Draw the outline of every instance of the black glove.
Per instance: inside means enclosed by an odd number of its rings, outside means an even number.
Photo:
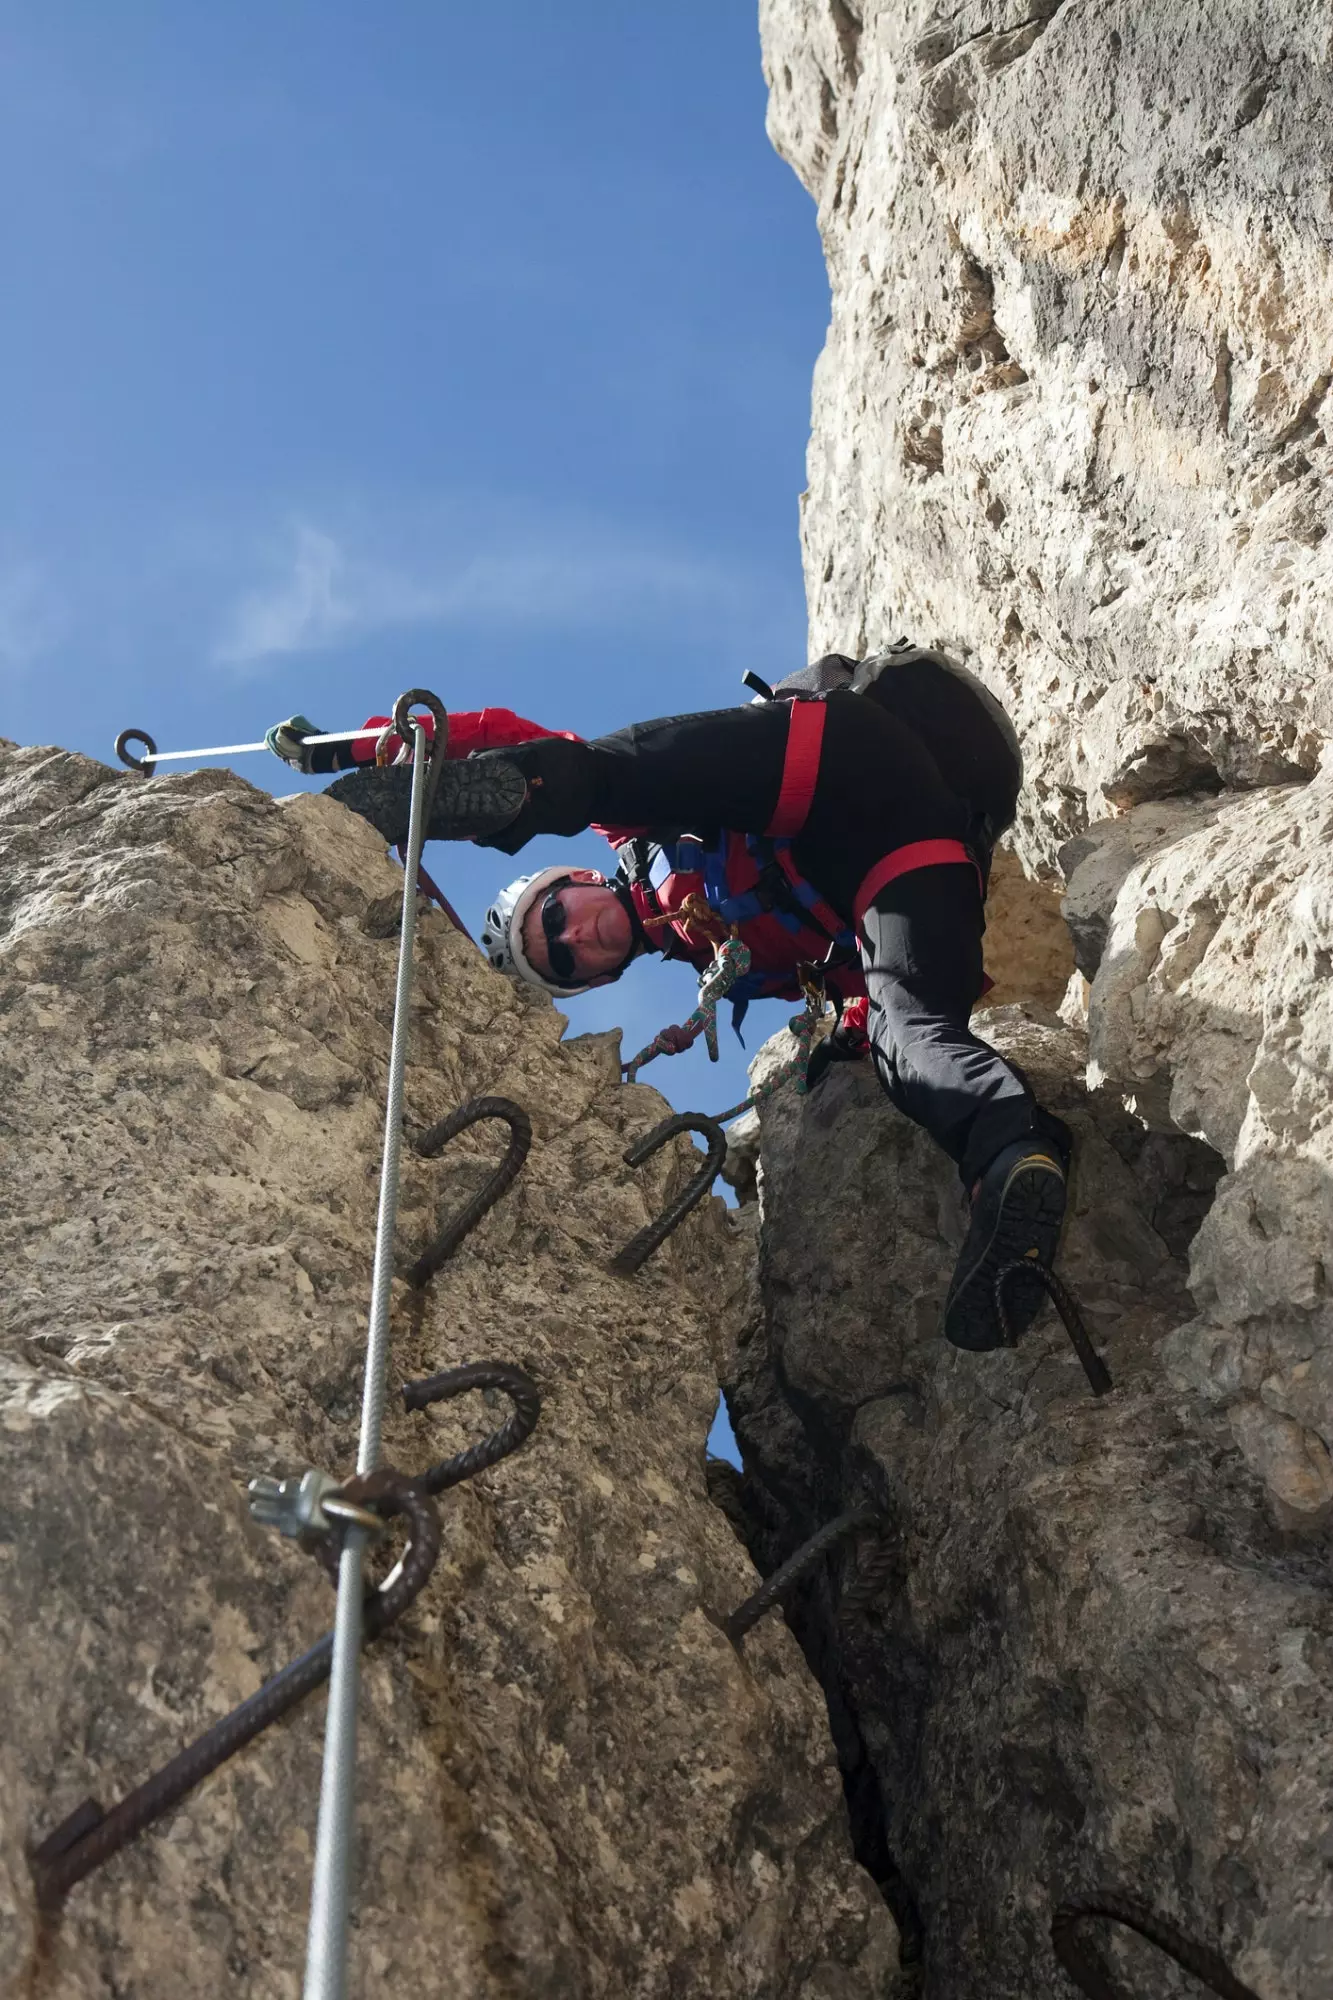
[[[861,1030],[846,1030],[839,1024],[812,1050],[807,1069],[807,1090],[815,1088],[822,1079],[832,1063],[865,1059],[869,1052],[869,1043]]]

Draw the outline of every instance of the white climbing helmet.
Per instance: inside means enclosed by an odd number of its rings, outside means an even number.
[[[587,985],[567,986],[540,972],[530,962],[523,951],[522,932],[524,918],[537,900],[556,886],[572,879],[569,867],[551,866],[520,878],[501,891],[487,912],[481,931],[481,944],[492,966],[497,970],[558,997],[570,997],[588,990]]]

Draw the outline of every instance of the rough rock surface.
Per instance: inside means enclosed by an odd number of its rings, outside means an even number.
[[[1079,1151],[1062,1265],[1116,1381],[1113,1395],[1094,1400],[1059,1322],[1048,1312],[1015,1350],[974,1357],[949,1350],[938,1333],[941,1300],[965,1222],[955,1169],[854,1064],[837,1066],[805,1103],[784,1092],[762,1105],[760,1306],[723,1368],[747,1471],[732,1500],[759,1565],[767,1572],[841,1509],[869,1501],[884,1514],[879,1593],[857,1611],[848,1584],[873,1575],[870,1551],[833,1557],[789,1605],[790,1619],[825,1687],[861,1857],[882,1882],[922,1968],[924,2000],[1065,2000],[1072,1990],[1051,1955],[1051,1913],[1067,1897],[1104,1891],[1136,1895],[1222,1957],[1262,2000],[1317,2000],[1333,1984],[1333,1892],[1328,1833],[1333,1761],[1333,1604],[1324,1552],[1276,1526],[1246,1446],[1212,1396],[1163,1369],[1159,1350],[1192,1315],[1185,1260],[1220,1164],[1209,1148],[1184,1136],[1147,1133],[1110,1091],[1086,1092],[1082,1037],[1005,1008],[980,1021],[1074,1128]],[[1184,1993],[1146,1946],[1117,1955],[1128,1992]]]
[[[1014,845],[1029,875],[1068,878],[1064,907],[1076,970],[1055,1021],[1000,878],[987,951],[1006,971],[996,998],[1040,1002],[982,1017],[1078,1135],[1073,1214],[1060,1257],[1117,1386],[1095,1401],[1053,1313],[1012,1350],[974,1358],[945,1348],[937,1324],[965,1213],[951,1165],[849,1065],[804,1103],[778,1095],[737,1143],[737,1174],[757,1172],[761,1297],[723,1372],[745,1463],[730,1509],[765,1572],[844,1507],[873,1502],[886,1522],[881,1545],[831,1557],[788,1602],[788,1616],[825,1688],[858,1845],[922,1962],[924,2000],[1056,2000],[1072,1991],[1051,1952],[1050,1920],[1065,1899],[1104,1892],[1135,1897],[1221,1956],[1260,2000],[1312,2000],[1332,1989],[1333,1445],[1333,1088],[1333,784],[1324,750],[1333,729],[1333,483],[1333,10],[1285,1],[1146,9],[1106,0],[760,0],[772,138],[816,198],[832,293],[832,322],[817,372],[803,533],[813,652],[870,653],[903,634],[966,660],[1015,715],[1028,771]],[[1188,1990],[1157,1954],[1120,1938],[1102,1947],[1133,1994]]]
[[[1312,772],[1333,720],[1328,414],[1333,373],[1333,14],[1327,4],[1204,0],[1187,8],[1130,6],[1126,0],[761,0],[770,135],[816,199],[832,290],[832,323],[816,376],[804,533],[813,653],[871,651],[902,632],[951,649],[992,685],[1017,716],[1032,778],[1021,831],[1025,859],[1050,865],[1060,842],[1116,808],[1191,789],[1275,783]]]
[[[248,1523],[242,1483],[256,1472],[353,1465],[395,960],[398,877],[365,824],[318,796],[278,804],[226,772],[140,781],[62,752],[5,748],[0,768],[5,1294],[0,1403],[5,1449],[0,1616],[7,1725],[0,1755],[0,1985],[31,2000],[226,1994],[285,2000],[299,1993],[323,1697],[280,1724],[72,1896],[51,1936],[39,1940],[24,1849],[90,1792],[108,1804],[329,1626],[332,1597],[311,1561]],[[547,1397],[539,1432],[520,1455],[444,1500],[444,1553],[427,1593],[367,1658],[360,1767],[360,1888],[353,1942],[353,1992],[511,1996],[879,1996],[897,1955],[891,1920],[849,1849],[818,1693],[782,1628],[758,1634],[741,1661],[712,1622],[751,1590],[755,1576],[705,1493],[701,1448],[716,1391],[708,1350],[746,1267],[718,1203],[694,1217],[637,1281],[607,1276],[606,1256],[642,1224],[683,1166],[687,1142],[634,1176],[619,1153],[664,1110],[654,1091],[620,1086],[614,1037],[562,1041],[562,1017],[496,978],[438,915],[423,917],[408,1086],[409,1122],[422,1127],[474,1092],[508,1092],[531,1109],[537,1140],[521,1182],[423,1296],[396,1288],[393,1367],[400,1379],[492,1353],[530,1368]],[[498,1145],[485,1126],[407,1172],[400,1242],[409,1253],[474,1189]],[[390,1413],[386,1455],[410,1471],[456,1448],[499,1413],[458,1405],[417,1418]]]
[[[1067,904],[1075,933],[1098,949],[1090,1002],[1092,1079],[1114,1085],[1157,1129],[1197,1133],[1222,1155],[1230,1169],[1193,1248],[1190,1284],[1199,1312],[1171,1336],[1162,1354],[1175,1379],[1225,1408],[1238,1442],[1268,1487],[1276,1516],[1286,1527],[1320,1529],[1333,1517],[1333,1310],[1327,1276],[1333,1262],[1333,775],[1323,770],[1313,782],[1200,803],[1142,807],[1073,843]]]

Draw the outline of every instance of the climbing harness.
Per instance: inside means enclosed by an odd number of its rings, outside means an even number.
[[[1135,1899],[1110,1892],[1066,1903],[1055,1910],[1051,1925],[1052,1946],[1058,1962],[1089,2000],[1134,2000],[1123,1985],[1107,1976],[1090,1952],[1079,1928],[1097,1919],[1119,1924],[1135,1931],[1207,1987],[1220,2000],[1258,2000],[1252,1989],[1234,1976],[1217,1953],[1190,1940],[1172,1924]]]
[[[883,1518],[878,1508],[865,1504],[836,1516],[815,1533],[724,1621],[722,1630],[737,1647],[749,1631],[831,1550],[849,1537],[869,1529],[882,1527]]]
[[[702,1114],[686,1113],[668,1117],[631,1145],[622,1156],[627,1165],[639,1167],[673,1137],[684,1132],[697,1132],[707,1140],[708,1150],[706,1160],[679,1196],[657,1217],[637,1233],[611,1261],[609,1269],[618,1275],[633,1276],[707,1193],[725,1160],[727,1140],[716,1121]]]
[[[514,1414],[487,1439],[411,1478],[387,1466],[340,1486],[323,1473],[308,1473],[299,1481],[254,1480],[251,1485],[252,1513],[329,1561],[336,1558],[336,1544],[345,1522],[378,1533],[389,1518],[404,1513],[409,1521],[409,1544],[392,1575],[363,1605],[363,1636],[367,1643],[389,1630],[421,1591],[435,1566],[441,1540],[434,1496],[502,1460],[525,1442],[540,1414],[540,1397],[529,1376],[505,1364],[481,1361],[405,1386],[404,1404],[410,1411],[478,1389],[499,1388],[514,1402]],[[254,1693],[108,1811],[87,1799],[29,1853],[39,1906],[50,1911],[79,1883],[164,1816],[207,1777],[328,1679],[333,1652],[332,1632],[270,1678]]]
[[[1005,1295],[1010,1280],[1018,1273],[1037,1279],[1053,1301],[1087,1377],[1093,1394],[1100,1397],[1113,1388],[1113,1380],[1105,1363],[1094,1348],[1074,1298],[1063,1282],[1050,1268],[1032,1257],[1009,1262],[997,1272],[994,1283],[995,1308],[1007,1346],[1015,1346]]]
[[[497,1096],[472,1098],[417,1139],[413,1149],[425,1159],[435,1158],[454,1137],[474,1124],[491,1119],[506,1122],[511,1132],[510,1144],[502,1160],[484,1184],[457,1216],[449,1220],[406,1272],[407,1282],[418,1290],[429,1281],[515,1181],[528,1156],[532,1140],[532,1124],[526,1112],[511,1099]]]
[[[123,765],[146,776],[152,776],[158,763],[169,761],[191,761],[216,757],[254,754],[271,749],[266,741],[176,751],[160,752],[153,737],[146,731],[129,727],[119,733],[115,741],[115,754]],[[306,748],[380,737],[381,727],[363,728],[357,730],[313,735],[303,738]],[[131,743],[141,744],[149,755],[141,759],[133,756],[128,748]],[[421,697],[414,693],[414,702]]]

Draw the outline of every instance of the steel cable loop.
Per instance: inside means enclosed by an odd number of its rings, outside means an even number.
[[[486,1214],[512,1186],[525,1163],[532,1144],[532,1125],[528,1113],[513,1100],[496,1095],[469,1099],[413,1142],[416,1153],[427,1160],[438,1155],[450,1140],[475,1123],[493,1119],[507,1123],[512,1137],[504,1157],[478,1192],[441,1231],[408,1269],[405,1279],[415,1289],[421,1289],[453,1254]]]
[[[642,1229],[610,1260],[609,1269],[618,1275],[633,1276],[710,1189],[726,1158],[727,1138],[717,1121],[703,1114],[685,1113],[668,1117],[627,1148],[622,1156],[626,1164],[637,1168],[676,1135],[692,1131],[704,1137],[708,1146],[707,1159],[679,1196],[661,1214]]]
[[[1035,1259],[1023,1258],[1008,1263],[997,1272],[994,1282],[994,1304],[1007,1346],[1016,1345],[1004,1295],[1008,1282],[1016,1274],[1020,1273],[1038,1280],[1054,1303],[1086,1375],[1094,1395],[1101,1396],[1114,1388],[1113,1380],[1105,1363],[1094,1347],[1074,1297],[1053,1270]]]
[[[120,761],[128,768],[149,777],[153,775],[156,767],[154,761],[158,748],[156,741],[148,732],[139,729],[127,728],[119,733],[115,741],[115,753]],[[144,759],[135,758],[127,747],[132,741],[144,746],[150,755]]]
[[[1077,1926],[1095,1920],[1115,1922],[1133,1930],[1192,1975],[1221,2000],[1259,2000],[1253,1990],[1233,1975],[1217,1953],[1189,1939],[1176,1926],[1136,1899],[1112,1893],[1073,1900],[1057,1908],[1051,1922],[1052,1947],[1059,1964],[1089,2000],[1135,2000],[1126,1987],[1108,1977],[1091,1956]]]
[[[880,1511],[872,1505],[864,1504],[834,1517],[804,1543],[746,1600],[724,1621],[722,1629],[736,1645],[771,1608],[835,1546],[850,1535],[880,1522]]]
[[[489,1436],[451,1458],[438,1462],[419,1477],[419,1483],[434,1496],[501,1462],[523,1444],[534,1429],[541,1412],[541,1393],[526,1372],[504,1363],[485,1361],[460,1366],[403,1386],[404,1407],[411,1412],[477,1390],[497,1388],[510,1397],[515,1407],[512,1415]]]
[[[58,1906],[73,1887],[138,1837],[237,1752],[329,1679],[334,1638],[331,1632],[263,1683],[261,1687],[107,1811],[88,1798],[28,1855],[40,1907],[50,1910]],[[347,1497],[364,1500],[386,1519],[401,1513],[408,1516],[410,1541],[401,1561],[380,1591],[371,1593],[364,1608],[364,1637],[372,1641],[397,1621],[426,1584],[438,1558],[441,1532],[438,1511],[422,1484],[386,1467],[366,1479],[348,1483]]]
[[[413,688],[400,695],[394,705],[392,712],[393,728],[405,745],[412,741],[412,709],[423,707],[429,711],[434,723],[433,737],[426,744],[426,779],[422,807],[422,827],[428,826],[441,768],[446,759],[449,734],[448,713],[438,697],[427,689]],[[420,856],[418,851],[418,874],[420,870]]]

